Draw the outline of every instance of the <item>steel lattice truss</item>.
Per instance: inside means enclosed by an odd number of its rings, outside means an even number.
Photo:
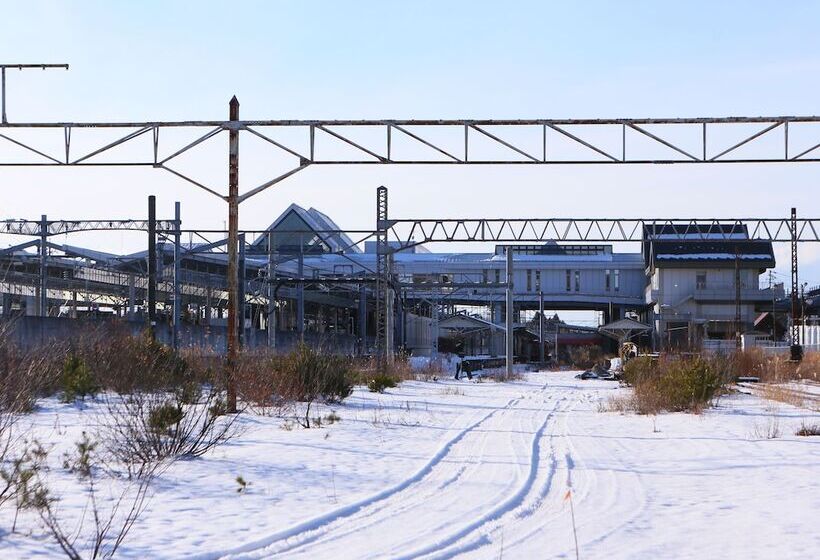
[[[175,164],[178,157],[226,131],[236,130],[264,141],[270,148],[294,161],[290,169],[241,194],[239,202],[310,166],[326,164],[604,164],[808,162],[820,162],[820,116],[751,117],[640,119],[429,120],[271,120],[62,123],[0,123],[0,166],[146,166],[163,169],[223,199],[220,188],[205,184],[181,172]],[[121,130],[122,136],[88,151],[76,149],[77,137],[93,129]],[[153,139],[150,147],[144,153],[122,156],[113,151],[148,134]],[[63,147],[62,153],[52,153],[54,144],[24,139],[24,131],[51,131]],[[162,131],[191,129],[199,136],[181,147],[166,139]],[[680,137],[681,126],[695,132],[693,141],[683,142]],[[758,144],[762,150],[753,155],[745,155],[741,147]],[[344,153],[319,149],[330,142],[345,148]],[[554,148],[561,142],[575,151],[571,153]],[[738,125],[748,126],[737,136]],[[774,141],[759,144],[763,136]]]
[[[64,220],[48,221],[47,223],[47,230],[46,235],[56,235],[82,231],[110,231],[114,230],[129,231],[148,231],[148,220],[74,220],[68,221]],[[0,225],[0,234],[39,236],[43,235],[41,221],[31,220],[1,220]],[[176,223],[172,220],[156,220],[157,232],[172,232],[176,230]]]
[[[645,240],[645,231],[663,232],[653,237],[659,240],[681,242],[728,241],[747,238],[775,242],[820,242],[820,219],[797,219],[795,237],[791,220],[786,218],[668,219],[635,219],[595,218],[585,219],[556,218],[552,219],[390,219],[380,225],[386,229],[389,239],[397,241],[406,248],[431,242],[528,242],[537,243],[549,241],[576,242],[639,242]]]

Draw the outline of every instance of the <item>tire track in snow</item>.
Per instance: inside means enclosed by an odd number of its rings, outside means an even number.
[[[326,532],[313,532],[298,542],[274,550],[266,549],[270,553],[281,554],[286,552],[295,553],[301,553],[304,546],[311,545],[325,546],[356,533],[362,533],[373,526],[384,522],[385,518],[394,517],[417,508],[425,508],[429,500],[434,499],[443,495],[433,485],[421,486],[424,481],[419,481],[420,491],[414,492],[397,503],[387,499],[380,507],[368,508],[362,513],[362,517],[352,516],[339,521],[349,526],[337,531],[332,527],[328,527]],[[469,471],[480,471],[484,463],[479,460],[468,462],[466,466],[456,461],[452,462],[452,470],[461,464],[458,470],[468,472],[460,474],[458,478],[469,478]],[[493,429],[482,435],[478,448],[470,455],[478,458],[485,457]],[[504,409],[497,409],[501,414],[521,410],[515,408],[525,397],[514,398]],[[519,431],[523,431],[523,422],[519,416],[517,424]],[[546,384],[537,390],[529,393],[543,394]],[[442,460],[435,468],[440,468],[444,461]],[[235,560],[244,560],[245,557],[240,556]],[[479,511],[466,513],[478,515]],[[390,558],[396,558],[396,554],[391,554]]]
[[[558,405],[568,401],[568,397],[564,396],[556,402],[556,407],[549,411],[532,440],[532,447],[530,475],[516,494],[472,525],[472,530],[468,532],[460,531],[461,536],[445,545],[446,549],[431,550],[425,553],[429,559],[445,559],[468,553],[493,544],[488,535],[499,526],[503,526],[501,521],[507,516],[512,515],[515,523],[520,523],[533,515],[541,506],[553,488],[558,462],[555,444],[556,434],[550,434],[548,439],[550,447],[549,464],[545,479],[540,486],[531,503],[527,504],[527,498],[530,494],[537,478],[540,464],[540,440],[544,438],[544,431],[556,414],[568,412],[574,403],[570,402],[560,409]],[[474,533],[489,525],[493,525],[479,535]],[[408,556],[405,558],[413,558],[416,556]]]
[[[389,488],[366,498],[297,524],[257,540],[224,551],[213,551],[189,557],[192,560],[214,560],[233,557],[237,559],[258,557],[247,555],[253,553],[264,553],[265,549],[305,533],[316,532],[332,523],[351,516],[369,506],[385,501],[416,483],[421,481],[432,472],[435,467],[441,463],[453,447],[461,441],[470,433],[499,413],[513,408],[522,398],[518,397],[510,399],[503,407],[494,409],[461,430],[449,440],[418,470],[414,474]]]
[[[558,400],[554,401],[555,405],[544,417],[537,430],[533,435],[530,442],[529,467],[527,477],[514,493],[475,521],[470,523],[444,538],[403,555],[398,556],[393,560],[406,560],[431,555],[430,558],[448,558],[475,548],[473,543],[461,547],[451,548],[457,543],[488,524],[517,509],[524,503],[532,488],[537,478],[540,463],[541,443],[546,429],[550,421],[559,410],[559,405],[566,400],[566,396]],[[479,544],[486,542],[487,538],[483,534],[477,539]]]

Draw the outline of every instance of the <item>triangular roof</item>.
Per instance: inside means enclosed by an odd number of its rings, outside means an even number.
[[[299,231],[312,232],[313,236],[309,238],[300,238],[299,234],[292,233],[274,237],[274,242],[277,247],[298,250],[300,243],[308,248],[321,247],[321,252],[348,253],[358,253],[362,251],[353,244],[352,240],[344,233],[327,233],[327,230],[340,230],[339,226],[323,213],[314,208],[306,210],[293,202],[266,230],[274,233],[279,229],[284,229],[288,231]],[[252,243],[253,247],[265,248],[267,244],[267,234],[261,234]]]

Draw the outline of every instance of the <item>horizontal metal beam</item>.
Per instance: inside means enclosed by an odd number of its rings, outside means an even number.
[[[431,242],[517,242],[540,243],[550,241],[585,243],[608,242],[643,242],[645,229],[663,232],[654,240],[697,243],[705,241],[732,241],[745,239],[779,242],[791,242],[793,237],[790,218],[742,218],[710,219],[692,218],[655,219],[581,218],[500,219],[391,219],[385,224],[390,242],[397,241],[401,247],[408,248]],[[820,242],[820,218],[806,218],[797,221],[797,242]]]
[[[225,131],[235,130],[264,140],[270,151],[296,160],[291,170],[239,196],[246,199],[309,165],[425,165],[563,164],[781,163],[820,162],[820,126],[814,130],[802,129],[801,146],[790,153],[790,125],[819,123],[820,116],[775,116],[768,117],[657,118],[617,119],[479,119],[281,120],[7,123],[0,124],[0,166],[146,166],[164,168],[218,196],[220,190],[194,180],[166,166],[168,162]],[[78,157],[69,157],[77,136],[87,129],[120,129],[122,133],[117,139]],[[49,155],[47,145],[17,137],[15,131],[49,128],[64,136],[65,158]],[[166,149],[166,135],[160,135],[160,129],[196,129],[202,127],[211,129],[196,132],[196,138],[182,146],[168,146],[168,156],[160,157],[160,137]],[[101,160],[100,156],[149,132],[153,134],[153,145],[138,153]],[[696,138],[685,145],[675,138],[680,125],[695,126]],[[464,140],[445,142],[430,132],[430,127]],[[291,129],[288,142],[270,133],[277,129]],[[778,128],[783,131],[774,142],[759,142],[759,138],[773,135]],[[739,149],[748,145],[758,146],[754,156]],[[370,132],[369,143],[360,139],[363,128]],[[753,125],[738,136],[738,124]],[[641,138],[642,142],[634,144],[626,132]],[[521,133],[533,136],[525,147]],[[608,142],[600,138],[611,136]]]
[[[110,231],[114,230],[129,231],[148,231],[148,220],[143,220],[59,220],[55,221],[48,221],[48,230],[47,235],[55,235],[83,231]],[[41,235],[41,222],[37,220],[1,220],[0,225],[0,234],[22,235],[37,236]],[[175,231],[176,225],[174,220],[157,220],[157,231]]]
[[[382,125],[403,126],[427,126],[448,125],[471,126],[522,125],[617,125],[686,124],[766,123],[783,122],[820,122],[820,114],[809,116],[708,117],[686,118],[613,118],[591,119],[339,119],[317,120],[308,119],[246,120],[231,121],[217,120],[163,121],[115,122],[50,122],[4,123],[0,127],[17,128],[120,128],[151,127],[204,127],[243,128],[253,126],[374,126]]]

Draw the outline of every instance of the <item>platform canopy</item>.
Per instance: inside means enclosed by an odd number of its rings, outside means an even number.
[[[624,318],[599,327],[599,332],[609,337],[617,340],[621,343],[625,342],[636,336],[653,331],[651,326],[628,318]]]

